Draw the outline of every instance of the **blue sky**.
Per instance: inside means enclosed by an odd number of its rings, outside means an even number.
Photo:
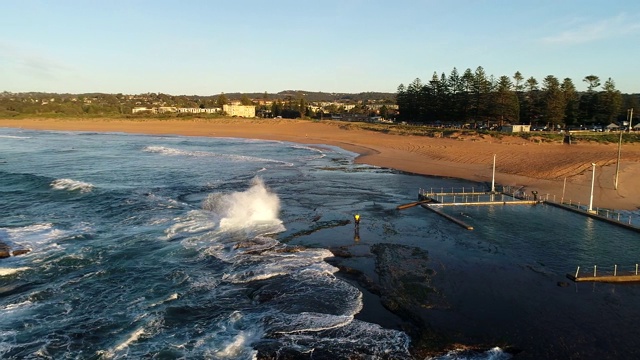
[[[134,94],[148,92],[195,95],[210,95],[222,92],[276,92],[288,89],[333,92],[395,91],[400,83],[408,84],[416,78],[428,81],[433,72],[449,74],[454,66],[460,72],[482,66],[488,74],[498,77],[520,71],[525,78],[534,77],[540,82],[547,75],[572,79],[579,90],[586,90],[585,76],[595,74],[603,81],[610,77],[622,93],[640,93],[640,1],[542,0],[535,1],[351,0],[309,0],[145,1],[141,0],[81,1],[22,0],[3,2],[0,26],[0,91],[25,92],[30,91],[80,93],[93,92]]]

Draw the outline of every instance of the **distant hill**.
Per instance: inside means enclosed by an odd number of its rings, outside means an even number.
[[[350,93],[338,93],[316,92],[301,90],[286,90],[276,93],[225,93],[225,96],[231,99],[238,99],[244,96],[246,96],[252,99],[260,99],[266,97],[269,99],[284,99],[288,97],[296,99],[303,98],[308,102],[327,101],[354,101],[354,102],[366,100],[389,100],[395,102],[396,93],[374,92]]]
[[[75,116],[88,115],[123,115],[132,114],[134,108],[139,107],[151,108],[156,107],[217,108],[220,94],[203,96],[199,95],[175,95],[160,93],[126,94],[92,93],[77,94],[32,92],[14,93],[5,91],[0,93],[0,117],[10,117],[27,114],[55,114]],[[310,92],[302,90],[286,90],[276,93],[223,93],[227,100],[246,100],[246,98],[257,100],[266,98],[272,100],[281,100],[289,104],[299,104],[298,99],[304,99],[307,104],[317,102],[337,102],[347,104],[354,104],[359,102],[383,104],[395,104],[395,93],[366,92],[355,94],[341,93]]]

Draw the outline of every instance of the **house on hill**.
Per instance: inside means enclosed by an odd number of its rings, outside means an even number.
[[[254,105],[223,105],[223,111],[229,116],[234,116],[241,117],[252,118],[256,116],[255,107]]]

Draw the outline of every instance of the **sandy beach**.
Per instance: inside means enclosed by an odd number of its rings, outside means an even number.
[[[592,173],[592,162],[596,164],[595,183],[593,207],[623,210],[637,210],[640,206],[640,144],[626,144],[622,147],[617,191],[614,187],[618,144],[602,144],[585,142],[569,145],[558,143],[548,143],[507,136],[499,138],[488,136],[437,138],[407,135],[394,135],[360,129],[347,123],[331,121],[240,119],[172,119],[168,120],[148,119],[122,120],[115,119],[0,119],[0,127],[47,130],[114,132],[146,134],[166,134],[195,136],[248,138],[296,142],[304,144],[324,144],[336,146],[360,154],[356,162],[395,169],[418,174],[466,179],[481,182],[491,182],[493,158],[496,155],[496,184],[522,187],[525,192],[538,191],[540,195],[559,202],[564,195],[564,200],[589,204]]]

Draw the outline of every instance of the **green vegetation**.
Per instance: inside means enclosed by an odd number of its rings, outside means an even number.
[[[564,142],[564,133],[558,132],[535,132],[505,133],[497,131],[468,129],[462,128],[446,128],[425,124],[390,124],[355,122],[335,122],[341,129],[348,130],[360,129],[396,135],[408,135],[438,138],[447,138],[472,141],[480,139],[489,138],[502,139],[510,137],[515,139],[520,138],[531,142],[560,143]],[[579,142],[618,143],[620,135],[619,132],[575,132],[571,134],[572,141]],[[640,142],[640,133],[636,132],[623,134],[623,142],[627,143]]]
[[[488,76],[481,66],[474,71],[467,68],[461,76],[455,67],[448,76],[443,73],[439,76],[434,72],[430,81],[425,84],[418,78],[406,86],[402,83],[398,88],[396,99],[400,114],[397,120],[413,123],[429,124],[446,123],[468,124],[473,127],[521,123],[551,127],[558,129],[579,125],[606,125],[612,122],[621,123],[626,120],[628,109],[635,108],[634,113],[640,118],[638,103],[640,99],[638,94],[629,95],[623,94],[616,90],[614,81],[609,77],[602,86],[602,91],[595,91],[601,84],[598,76],[588,75],[583,80],[589,88],[585,93],[578,93],[572,79],[566,78],[561,81],[553,75],[546,76],[540,86],[536,78],[530,77],[526,81],[520,72],[516,72],[512,78],[503,75],[496,79],[493,75]]]
[[[159,93],[148,93],[135,95],[94,93],[80,94],[65,94],[30,92],[26,93],[11,93],[7,91],[0,93],[0,118],[25,117],[53,117],[120,117],[132,114],[134,108],[152,108],[165,107],[188,108],[219,108],[234,101],[238,101],[245,105],[257,104],[257,112],[265,117],[278,116],[293,118],[315,116],[310,112],[309,101],[331,102],[338,101],[346,103],[360,104],[361,108],[368,101],[374,101],[379,104],[394,104],[394,94],[388,93],[337,94],[331,93],[292,91],[286,91],[275,94],[242,94],[238,93],[203,96],[171,95]],[[273,101],[272,105],[265,105],[259,99]],[[149,113],[141,112],[141,116],[150,117]],[[330,113],[340,112],[339,106],[334,105],[336,111]],[[386,113],[388,109],[384,108],[382,112]],[[361,109],[361,113],[365,113],[365,109]]]

